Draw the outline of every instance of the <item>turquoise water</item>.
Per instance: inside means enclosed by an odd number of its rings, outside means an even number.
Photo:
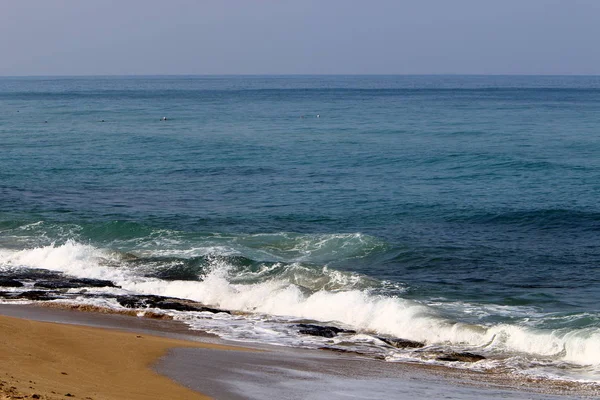
[[[477,350],[519,371],[560,376],[575,371],[586,379],[600,380],[600,203],[600,77],[430,76],[242,76],[238,77],[144,77],[0,78],[0,267],[7,276],[18,268],[49,269],[83,277],[108,277],[129,291],[189,298],[226,308],[254,313],[248,327],[237,329],[213,321],[203,322],[225,337],[297,344],[297,339],[278,324],[298,318],[335,323],[355,329],[425,341],[428,345]],[[257,320],[278,334],[258,333]],[[196,319],[189,324],[200,329],[203,325]]]

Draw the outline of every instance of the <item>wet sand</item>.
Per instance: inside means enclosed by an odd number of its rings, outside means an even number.
[[[529,379],[504,373],[475,372],[430,365],[403,363],[389,363],[350,354],[252,344],[252,350],[244,344],[227,342],[199,331],[189,331],[181,322],[128,316],[101,314],[24,305],[0,305],[0,342],[2,349],[0,356],[0,393],[29,396],[37,394],[44,399],[64,399],[67,393],[85,399],[206,399],[201,393],[217,399],[255,399],[274,398],[297,399],[360,399],[391,398],[403,400],[422,399],[478,399],[482,398],[523,399],[572,399],[597,397],[600,393],[599,387]]]
[[[172,349],[166,357],[156,366],[156,370],[193,389],[201,390],[214,398],[235,400],[248,399],[351,399],[355,400],[384,399],[411,400],[418,399],[457,399],[468,400],[491,399],[531,400],[595,398],[600,392],[550,383],[528,381],[512,377],[417,364],[399,363],[388,363],[355,356],[310,350],[278,348],[273,351],[240,353],[211,349]],[[203,371],[200,377],[197,371]]]

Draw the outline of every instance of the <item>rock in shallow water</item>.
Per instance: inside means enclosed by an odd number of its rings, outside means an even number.
[[[381,355],[376,355],[363,352],[354,350],[339,348],[341,347],[335,347],[323,346],[325,347],[320,347],[317,349],[321,350],[344,354],[355,355],[366,357],[374,358],[375,359],[383,360],[386,358]]]
[[[8,278],[0,278],[0,287],[22,287],[23,285],[23,283],[14,279]]]
[[[421,348],[425,346],[425,344],[421,342],[414,341],[398,338],[376,337],[378,339],[391,346],[398,348]]]
[[[299,324],[295,326],[300,327],[299,333],[313,336],[317,336],[329,338],[332,338],[336,336],[340,333],[349,333],[353,334],[357,331],[343,329],[332,326],[322,326],[311,324]]]
[[[445,354],[436,358],[436,360],[440,361],[457,362],[475,362],[480,361],[486,359],[486,357],[479,355],[467,352],[454,352]]]
[[[198,303],[182,299],[159,296],[150,295],[132,296],[119,296],[115,299],[123,306],[129,308],[156,308],[179,311],[184,311],[220,313],[225,313],[230,314],[229,311],[204,306]]]
[[[48,280],[36,282],[34,285],[35,287],[39,287],[51,289],[69,289],[73,288],[96,287],[118,287],[112,281],[106,280],[84,278],[78,279],[75,278],[71,279],[66,279]]]
[[[62,298],[62,297],[52,292],[46,291],[36,290],[31,291],[27,291],[19,293],[11,292],[0,292],[0,297],[12,300],[24,299],[28,300],[37,301],[43,301],[54,300]]]

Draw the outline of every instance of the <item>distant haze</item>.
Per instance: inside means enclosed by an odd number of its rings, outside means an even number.
[[[5,0],[0,3],[0,75],[118,75],[141,74],[600,74],[600,0],[375,0],[371,1],[333,0],[170,0],[102,0],[92,1],[70,0]]]

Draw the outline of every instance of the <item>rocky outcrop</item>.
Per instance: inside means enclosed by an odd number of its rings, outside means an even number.
[[[391,346],[402,349],[407,348],[421,348],[425,346],[425,344],[421,342],[413,341],[405,339],[398,338],[378,337],[376,338]]]
[[[31,291],[26,291],[18,293],[14,292],[0,292],[0,298],[3,298],[13,300],[23,300],[21,299],[36,301],[43,301],[54,300],[58,299],[62,297],[52,292],[46,291],[36,290]]]
[[[230,314],[230,311],[207,307],[199,303],[182,299],[151,295],[145,295],[135,296],[131,295],[129,296],[117,296],[116,298],[117,302],[124,307],[131,308],[156,308],[169,310],[182,311],[221,313],[225,313]]]
[[[311,324],[298,324],[297,327],[300,328],[298,332],[303,334],[328,338],[332,338],[336,336],[340,333],[346,333],[353,334],[357,331],[343,329],[332,326],[322,326]]]
[[[22,287],[23,285],[23,283],[17,280],[9,278],[1,278],[0,276],[0,287]]]
[[[35,269],[23,268],[16,270],[11,270],[3,272],[4,277],[13,279],[21,281],[31,281],[48,280],[52,280],[65,279],[65,277],[62,273],[54,271],[43,269]]]
[[[74,288],[97,287],[118,287],[112,282],[108,280],[93,279],[85,278],[76,278],[68,279],[62,278],[64,279],[48,280],[40,281],[35,283],[33,287],[38,287],[50,289],[70,289]]]
[[[467,352],[453,352],[451,353],[447,353],[440,356],[435,359],[439,361],[458,362],[468,362],[470,363],[480,361],[486,359],[486,357],[479,355]]]
[[[337,347],[333,347],[325,346],[324,347],[320,347],[317,349],[321,350],[328,351],[336,353],[354,355],[365,357],[374,358],[374,359],[383,360],[386,358],[381,355],[376,355],[363,352],[354,350],[345,349]]]

